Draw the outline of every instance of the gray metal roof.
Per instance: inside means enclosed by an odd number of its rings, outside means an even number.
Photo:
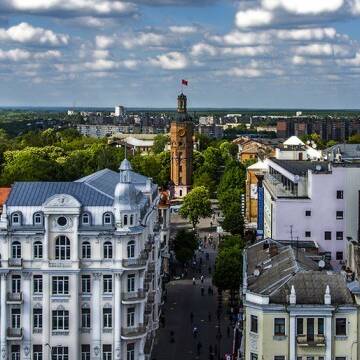
[[[360,159],[360,144],[346,144],[342,143],[344,144],[337,144],[324,150],[323,149],[323,153],[335,160],[336,154],[340,153],[343,159],[353,159],[355,160]]]
[[[307,174],[308,170],[317,171],[316,167],[318,166],[322,167],[320,171],[327,172],[328,170],[328,163],[324,161],[320,161],[292,160],[283,160],[272,158],[271,157],[271,161],[272,161],[283,168],[284,169],[295,175],[303,176]]]

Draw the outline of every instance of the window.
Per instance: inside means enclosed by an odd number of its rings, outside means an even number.
[[[112,217],[110,213],[105,213],[103,217],[103,221],[104,225],[111,225],[112,223]]]
[[[11,218],[12,222],[12,225],[21,225],[21,217],[20,213],[16,213],[12,214]]]
[[[36,330],[41,330],[42,328],[42,308],[34,308],[33,311],[33,329]]]
[[[318,335],[324,335],[324,318],[318,318]]]
[[[42,214],[40,213],[35,213],[33,218],[34,224],[35,225],[42,225]]]
[[[124,216],[123,220],[124,218],[123,222],[124,226],[127,226],[128,224],[128,216],[126,215],[124,215]]]
[[[90,259],[91,257],[91,247],[90,242],[86,241],[82,243],[82,258],[85,259]]]
[[[343,211],[336,211],[336,219],[343,219]]]
[[[106,293],[112,293],[112,275],[103,275],[103,292]]]
[[[311,217],[311,210],[306,210],[305,212],[305,216],[309,217],[310,215]]]
[[[277,336],[285,336],[285,318],[275,318],[274,321],[274,335]]]
[[[84,328],[89,328],[91,327],[91,323],[90,308],[82,308],[81,311],[81,327]]]
[[[129,274],[127,277],[127,291],[130,292],[134,292],[135,290],[135,274]]]
[[[104,329],[108,328],[112,328],[112,308],[110,307],[104,307],[103,310],[103,327]]]
[[[81,290],[82,294],[87,294],[91,292],[91,279],[90,275],[82,275],[81,278]]]
[[[11,280],[11,285],[12,293],[20,293],[21,291],[21,275],[12,275]]]
[[[127,346],[127,356],[126,360],[135,360],[135,344],[133,343],[128,343]]]
[[[34,259],[42,259],[43,257],[43,249],[42,242],[38,241],[35,241],[33,247],[33,255]]]
[[[43,282],[42,275],[34,275],[33,278],[33,293],[36,294],[42,294],[43,292]]]
[[[285,356],[274,356],[274,360],[285,360]]]
[[[11,345],[11,360],[20,360],[20,345]]]
[[[311,231],[306,231],[305,233],[305,237],[311,237]]]
[[[104,244],[103,248],[104,252],[104,259],[112,259],[113,257],[113,252],[112,243],[110,241],[106,241]]]
[[[55,259],[58,260],[70,260],[70,241],[66,236],[62,235],[56,239],[55,250]]]
[[[339,251],[341,252],[336,252],[336,260],[341,261],[343,260],[343,252]]]
[[[302,318],[297,318],[297,335],[303,335],[304,321],[304,319]]]
[[[339,336],[346,336],[346,318],[336,318],[336,335]]]
[[[343,232],[341,231],[337,231],[336,234],[336,240],[343,240]]]
[[[37,344],[35,345],[34,343],[33,348],[33,360],[43,360],[42,347],[42,345],[41,344]]]
[[[81,360],[90,360],[90,356],[91,352],[90,349],[90,345],[88,344],[82,344],[81,347]]]
[[[134,258],[135,256],[135,241],[132,240],[128,242],[127,247],[127,257],[130,258]]]
[[[53,310],[52,313],[52,330],[69,330],[69,311],[60,309],[62,310]]]
[[[102,359],[105,360],[112,360],[112,348],[111,344],[103,344],[103,354]]]
[[[68,221],[67,222],[67,218],[63,216],[60,216],[57,220],[57,224],[62,227],[66,226]]]
[[[52,277],[52,294],[55,295],[68,295],[69,293],[69,278],[66,276],[56,276]]]
[[[251,332],[256,333],[258,332],[258,320],[257,316],[251,315],[251,319],[250,330]]]
[[[129,307],[127,310],[127,326],[130,327],[134,327],[135,325],[135,307]]]
[[[52,347],[51,355],[51,359],[54,360],[69,360],[68,347],[56,346],[58,347]]]
[[[16,259],[20,259],[21,257],[21,243],[18,241],[14,241],[12,244],[12,258]]]
[[[341,190],[337,190],[337,196],[336,194],[337,199],[343,199],[343,191]]]
[[[258,360],[258,355],[253,353],[250,353],[250,360]]]
[[[329,231],[325,231],[324,235],[324,239],[327,240],[331,240],[331,232]]]
[[[21,312],[20,308],[11,308],[11,327],[15,329],[17,329],[21,327]]]
[[[130,225],[133,225],[134,223],[134,215],[130,215]]]
[[[88,213],[84,213],[82,216],[82,224],[85,225],[90,225],[90,215]]]

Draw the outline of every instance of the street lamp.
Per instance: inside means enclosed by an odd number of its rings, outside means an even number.
[[[52,352],[52,347],[48,344],[50,343],[46,343],[45,346],[46,347],[48,347],[50,351],[49,355],[49,359],[51,360]]]

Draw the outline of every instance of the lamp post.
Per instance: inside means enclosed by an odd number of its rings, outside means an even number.
[[[52,354],[52,347],[48,344],[50,343],[46,343],[45,346],[46,347],[48,347],[50,351],[49,356],[49,360],[51,360]]]

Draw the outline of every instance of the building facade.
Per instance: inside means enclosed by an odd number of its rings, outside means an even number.
[[[193,124],[187,113],[187,99],[184,94],[180,94],[178,98],[177,119],[171,123],[170,135],[171,147],[171,179],[174,185],[175,197],[181,198],[187,195],[191,188],[193,155]]]
[[[120,359],[125,360],[145,359],[151,348],[152,340],[157,327],[160,309],[162,282],[161,277],[162,253],[167,251],[168,208],[164,206],[159,210],[158,206],[160,199],[157,187],[150,179],[132,172],[130,163],[125,158],[120,167],[120,174],[106,169],[74,182],[25,182],[15,183],[5,204],[0,223],[1,284],[0,323],[0,349],[3,359],[102,360]]]

